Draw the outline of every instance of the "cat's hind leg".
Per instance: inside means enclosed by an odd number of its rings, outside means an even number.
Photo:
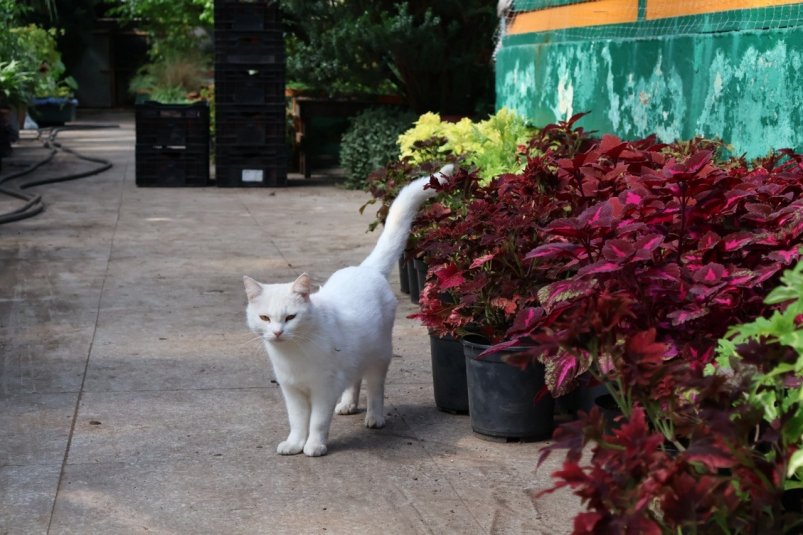
[[[358,402],[362,379],[362,377],[356,381],[356,383],[348,387],[343,393],[338,404],[336,405],[335,410],[336,413],[342,415],[347,415],[356,414],[358,411]]]
[[[366,428],[381,428],[385,425],[384,402],[384,394],[385,380],[390,362],[390,358],[386,358],[370,367],[365,374],[367,401],[367,411],[365,421]]]
[[[303,392],[291,386],[287,386],[282,383],[281,387],[285,401],[291,430],[286,440],[280,443],[277,448],[277,453],[284,455],[290,455],[297,454],[302,452],[306,443],[309,430],[310,414],[311,409],[309,397]]]

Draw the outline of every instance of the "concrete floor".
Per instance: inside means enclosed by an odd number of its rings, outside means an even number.
[[[275,446],[287,434],[286,412],[263,350],[244,325],[243,273],[268,282],[286,281],[305,270],[321,282],[336,269],[360,261],[370,250],[377,235],[365,232],[371,216],[357,213],[368,195],[339,188],[329,179],[295,180],[282,189],[142,188],[135,187],[133,115],[121,113],[78,116],[82,120],[119,124],[117,129],[62,132],[60,142],[87,155],[112,159],[114,167],[102,175],[35,188],[45,196],[47,210],[34,218],[0,227],[0,534],[255,533],[512,533],[569,533],[580,502],[566,491],[535,499],[533,493],[550,486],[550,473],[560,465],[560,455],[535,470],[541,443],[496,443],[473,435],[468,417],[440,413],[434,406],[426,330],[406,316],[417,309],[402,295],[394,337],[396,355],[388,378],[387,399],[388,425],[382,430],[365,430],[362,416],[337,416],[333,422],[329,455],[322,458],[277,456]],[[92,166],[62,154],[36,173],[38,178]],[[37,142],[24,140],[4,168],[44,155]],[[0,196],[0,214],[20,204]]]

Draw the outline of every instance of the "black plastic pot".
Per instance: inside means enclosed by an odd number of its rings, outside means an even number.
[[[413,260],[413,265],[415,269],[419,292],[423,290],[426,283],[427,265],[420,259],[417,258]]]
[[[538,363],[532,363],[524,371],[503,361],[504,353],[495,353],[480,357],[481,353],[490,347],[483,341],[469,337],[463,339],[466,367],[470,418],[473,430],[480,434],[499,438],[544,439],[551,437],[554,425],[554,400],[549,394],[537,399],[539,393],[545,385],[545,367]],[[525,348],[509,348],[505,353],[520,351]]]
[[[399,261],[399,269],[400,287],[400,291],[405,294],[409,294],[410,293],[408,269],[408,264],[406,258],[401,258]]]
[[[451,337],[439,337],[431,334],[430,339],[432,370],[435,403],[437,408],[445,412],[457,414],[465,414],[469,412],[466,372],[466,364],[462,342]]]
[[[407,267],[408,281],[410,293],[410,298],[412,303],[417,304],[419,303],[420,289],[418,282],[418,276],[412,259],[407,261]]]

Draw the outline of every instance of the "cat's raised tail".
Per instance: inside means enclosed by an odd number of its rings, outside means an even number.
[[[426,185],[430,183],[430,176],[424,176],[413,181],[402,189],[390,207],[383,230],[373,250],[360,266],[373,268],[380,272],[387,278],[403,252],[407,242],[411,226],[419,208],[426,200],[436,195],[436,191],[430,188],[425,189]],[[453,164],[448,164],[434,175],[441,184],[446,183],[454,170]]]

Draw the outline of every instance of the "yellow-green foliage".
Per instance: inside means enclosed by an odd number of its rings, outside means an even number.
[[[487,182],[498,174],[520,172],[526,162],[520,156],[519,145],[524,144],[530,139],[534,131],[523,119],[507,108],[503,108],[484,121],[474,122],[467,117],[455,123],[443,121],[439,115],[434,113],[427,113],[421,116],[411,129],[400,136],[398,140],[402,157],[411,157],[414,163],[421,163],[431,157],[429,153],[416,151],[414,144],[436,138],[442,138],[446,142],[437,149],[444,154],[453,154],[464,157],[466,162],[477,167],[480,176]]]

